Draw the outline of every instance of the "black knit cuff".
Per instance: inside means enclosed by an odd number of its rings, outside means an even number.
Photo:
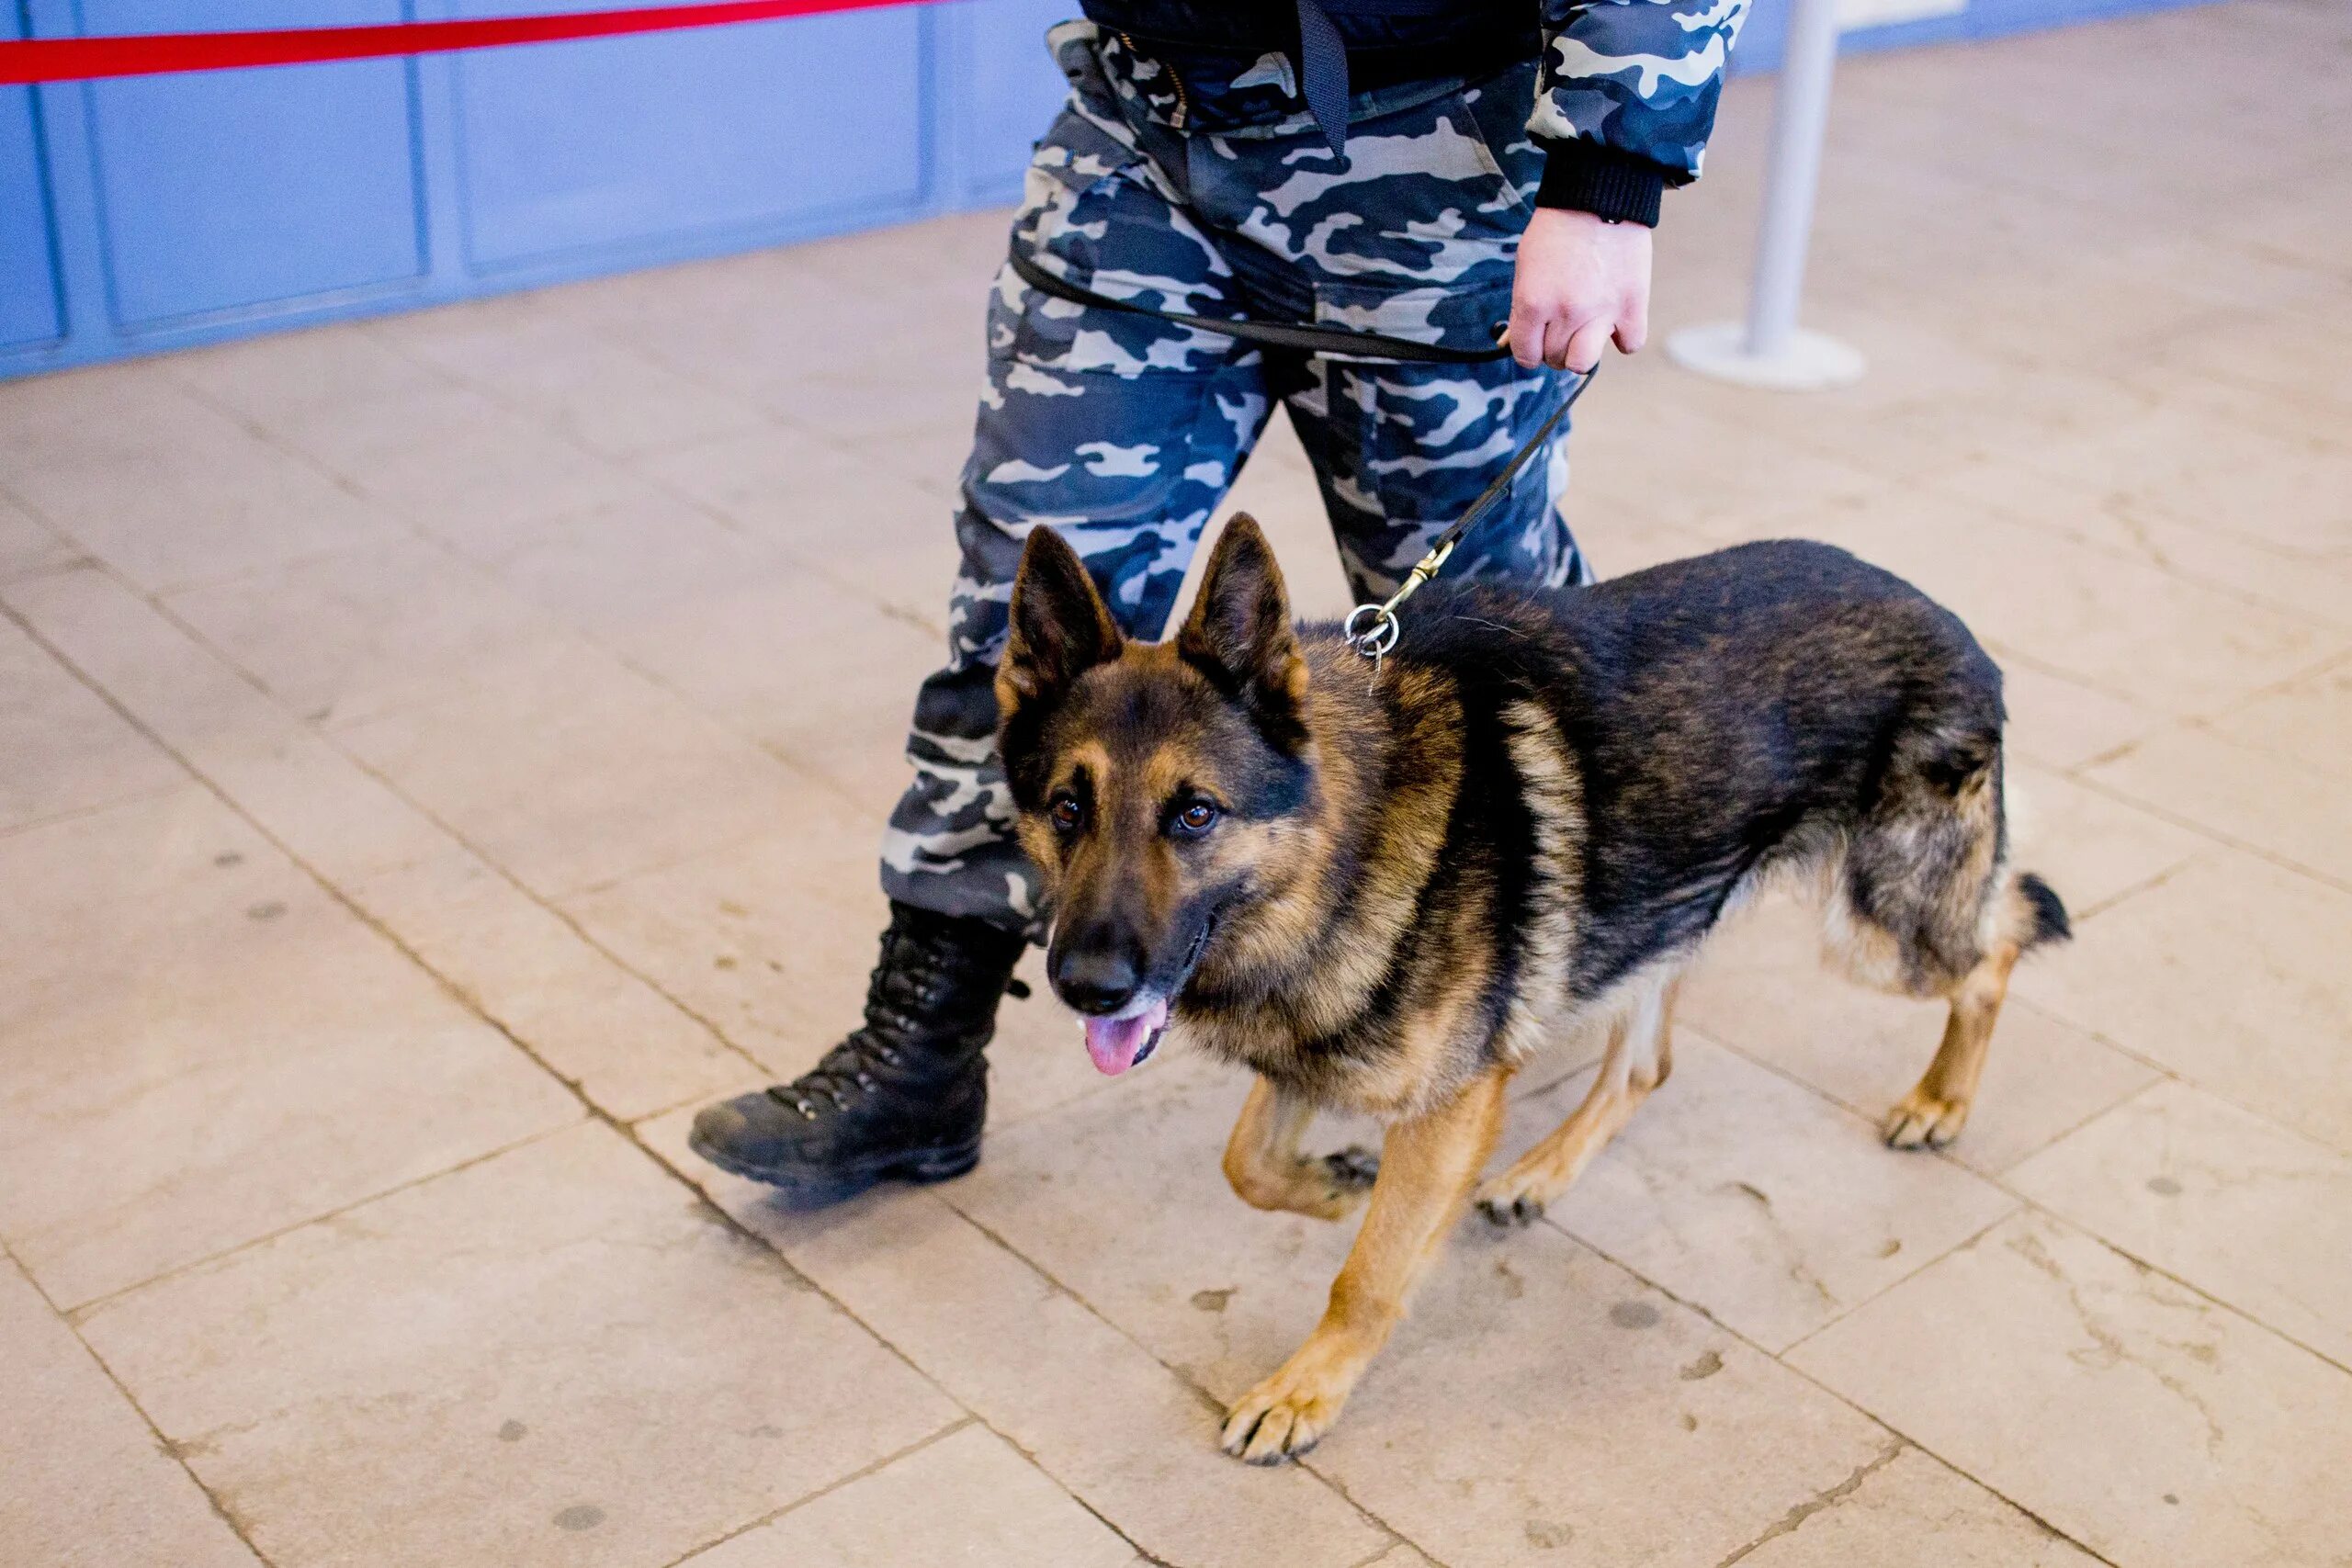
[[[1584,210],[1611,221],[1630,221],[1655,228],[1658,220],[1665,175],[1655,164],[1585,140],[1558,140],[1535,138],[1547,153],[1544,175],[1534,199],[1538,207]]]

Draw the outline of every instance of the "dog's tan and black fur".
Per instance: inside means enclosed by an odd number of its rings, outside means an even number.
[[[1371,1186],[1369,1211],[1318,1326],[1289,1361],[1232,1407],[1223,1436],[1227,1450],[1266,1463],[1303,1451],[1327,1430],[1467,1200],[1498,1224],[1526,1223],[1564,1190],[1670,1069],[1669,1024],[1677,979],[1725,910],[1773,878],[1818,889],[1829,952],[1863,983],[1951,1003],[1942,1043],[1921,1081],[1886,1118],[1890,1145],[1941,1146],[1962,1127],[2014,962],[2068,931],[2062,903],[2006,852],[1999,671],[1957,619],[1900,580],[1826,546],[1753,544],[1557,594],[1439,582],[1412,602],[1401,641],[1376,672],[1329,626],[1293,628],[1281,577],[1257,525],[1237,517],[1221,536],[1198,602],[1167,644],[1124,641],[1075,553],[1048,529],[1031,534],[1012,599],[1011,640],[998,674],[1001,748],[1026,846],[1044,872],[1056,913],[1047,975],[1081,1014],[1099,1065],[1115,1073],[1150,1052],[1170,1016],[1197,1044],[1259,1075],[1224,1156],[1235,1191],[1255,1206],[1337,1219]],[[1608,1051],[1589,1095],[1560,1128],[1481,1187],[1512,1071],[1547,1032],[1605,1028]],[[1372,1112],[1388,1125],[1380,1159],[1304,1155],[1301,1134],[1322,1106]]]

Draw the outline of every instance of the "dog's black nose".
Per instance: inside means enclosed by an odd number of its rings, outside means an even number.
[[[1109,942],[1075,944],[1052,957],[1049,966],[1053,988],[1065,1003],[1081,1013],[1101,1015],[1117,1011],[1133,998],[1141,982],[1140,964],[1123,944]]]

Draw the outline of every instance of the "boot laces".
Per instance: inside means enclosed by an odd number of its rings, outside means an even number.
[[[852,1100],[874,1087],[876,1081],[867,1065],[872,1059],[895,1066],[899,1058],[894,1048],[876,1041],[863,1029],[829,1050],[819,1065],[788,1085],[777,1085],[768,1091],[771,1097],[797,1111],[805,1119],[814,1121],[820,1115],[820,1102],[829,1102],[834,1110],[846,1110]]]
[[[822,1114],[822,1103],[839,1111],[876,1086],[873,1066],[898,1068],[903,1061],[899,1042],[924,1030],[932,1011],[969,961],[949,939],[911,930],[897,920],[883,934],[881,956],[869,976],[865,1023],[825,1054],[817,1066],[791,1083],[771,1087],[769,1096],[811,1122]]]

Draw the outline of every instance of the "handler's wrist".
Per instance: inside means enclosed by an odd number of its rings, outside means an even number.
[[[1665,177],[1654,164],[1588,141],[1537,138],[1547,155],[1544,175],[1534,198],[1537,207],[1586,211],[1609,221],[1630,221],[1655,228],[1658,220]]]

